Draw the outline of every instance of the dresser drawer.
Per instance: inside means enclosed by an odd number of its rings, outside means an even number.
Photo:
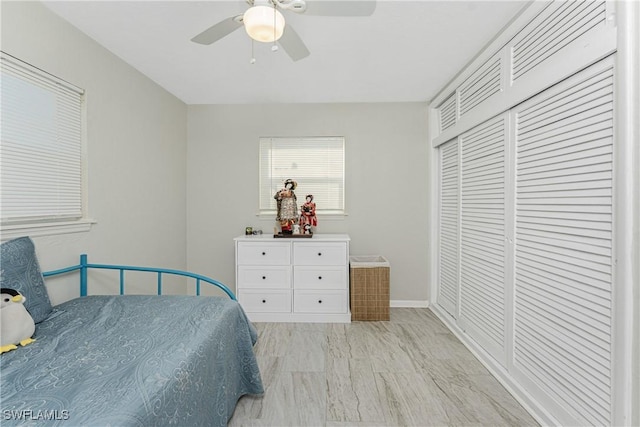
[[[248,312],[265,312],[282,313],[291,312],[291,290],[272,290],[240,290],[238,295],[239,301],[244,310]]]
[[[291,267],[287,266],[243,266],[238,266],[238,281],[237,285],[239,289],[249,288],[272,289],[280,288],[285,289],[291,288]]]
[[[293,247],[294,255],[293,260],[295,265],[308,265],[312,266],[319,265],[347,265],[347,245],[344,243],[326,243],[318,244],[302,242],[294,242]]]
[[[347,290],[347,275],[345,266],[337,267],[294,266],[294,287],[297,289],[314,289],[318,290],[329,289],[334,289]]]
[[[291,261],[290,248],[290,244],[285,242],[281,243],[273,242],[274,243],[262,242],[239,242],[237,249],[237,263],[240,265],[289,265]]]
[[[347,313],[347,291],[330,290],[326,291],[295,290],[294,295],[294,312],[299,313]]]

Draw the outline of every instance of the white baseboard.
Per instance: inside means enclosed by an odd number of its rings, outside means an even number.
[[[429,308],[429,301],[425,300],[390,300],[390,307],[395,308]]]

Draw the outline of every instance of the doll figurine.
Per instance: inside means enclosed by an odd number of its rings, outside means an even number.
[[[308,224],[305,224],[303,228],[303,233],[301,234],[306,234],[310,235],[313,234],[311,228],[311,224],[307,223]]]
[[[313,201],[313,195],[310,194],[305,197],[306,201],[301,207],[301,213],[299,221],[300,226],[305,232],[305,234],[311,234],[311,227],[317,226],[316,205]],[[310,227],[305,227],[307,225]]]
[[[276,220],[280,222],[282,234],[292,234],[292,227],[298,218],[297,198],[293,190],[297,187],[297,183],[291,179],[287,179],[284,184],[284,188],[278,191],[274,196],[277,202],[277,215]]]

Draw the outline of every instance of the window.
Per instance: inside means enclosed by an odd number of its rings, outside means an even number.
[[[260,138],[260,213],[265,214],[275,213],[276,209],[275,193],[283,187],[285,180],[290,178],[297,182],[296,195],[300,204],[304,203],[304,197],[308,194],[313,194],[318,214],[344,214],[345,195],[344,186],[344,137],[298,137],[296,138]]]
[[[2,52],[1,61],[1,100],[0,115],[2,123],[0,154],[1,183],[0,198],[0,210],[3,238],[14,237],[9,234],[25,235],[51,234],[52,230],[71,225],[77,227],[84,217],[86,209],[84,201],[83,99],[84,91],[62,80]]]

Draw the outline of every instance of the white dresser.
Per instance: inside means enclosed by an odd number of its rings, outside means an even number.
[[[312,238],[275,238],[271,235],[243,236],[235,238],[236,280],[236,287],[238,299],[251,320],[258,322],[350,322],[348,276],[349,236],[345,234],[314,234]]]

